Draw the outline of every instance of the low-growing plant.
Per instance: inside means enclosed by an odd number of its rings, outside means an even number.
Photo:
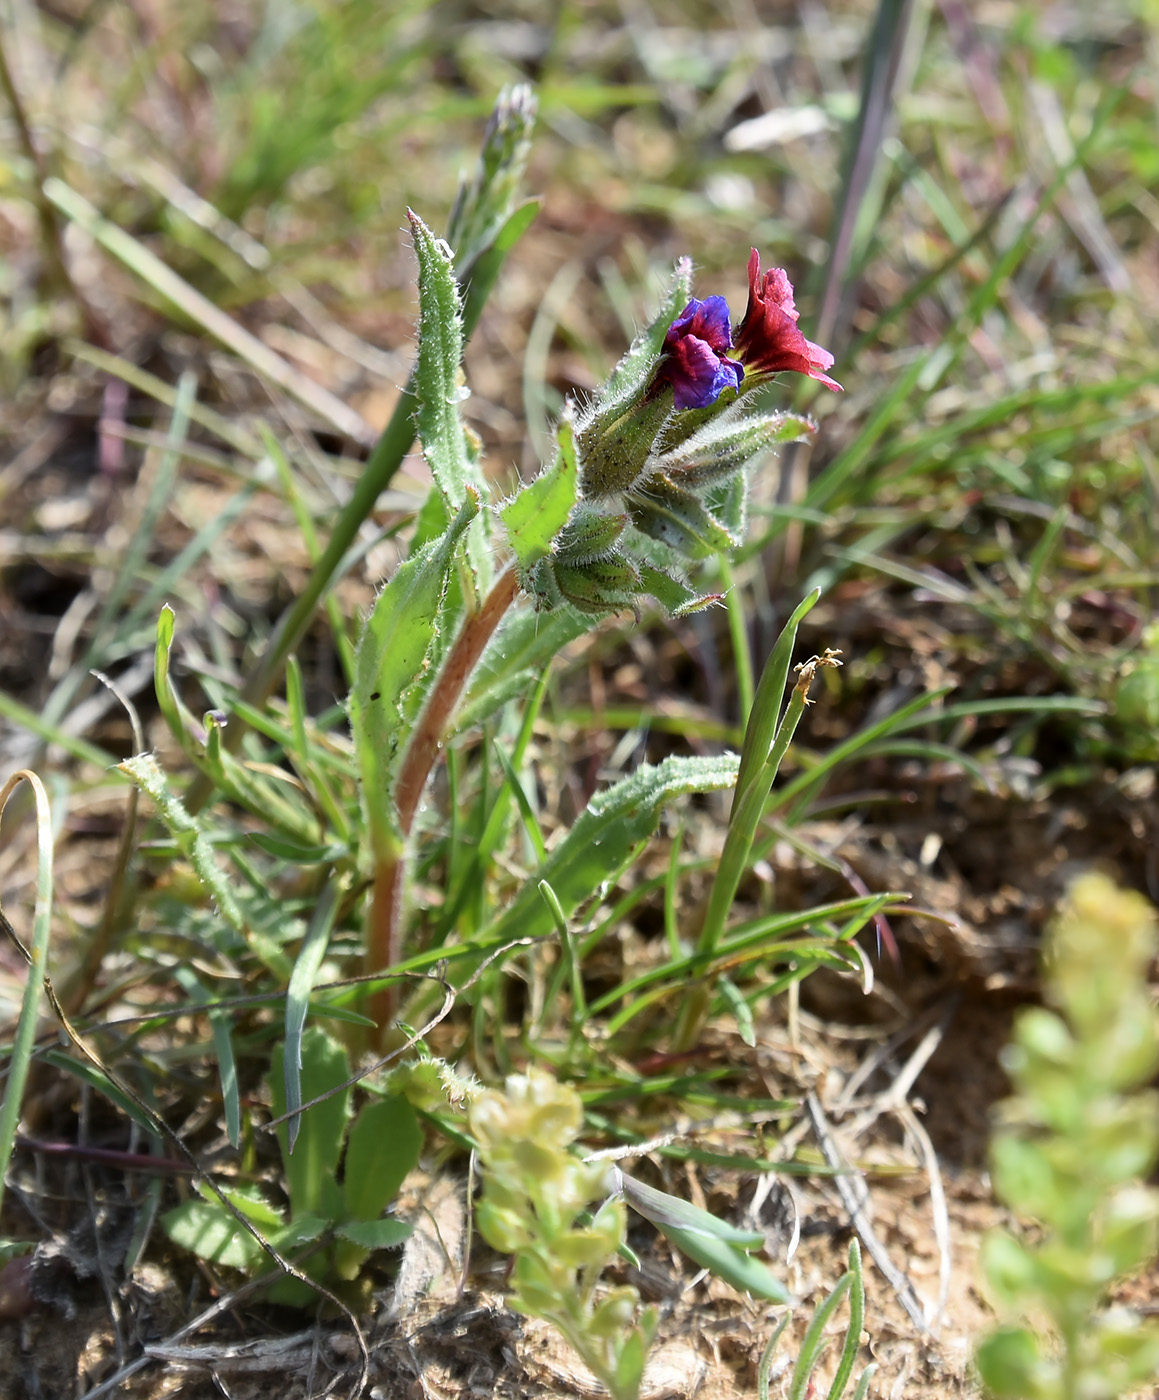
[[[289,1212],[276,1205],[259,1185],[241,1185],[225,1191],[229,1200],[279,1252],[292,1254],[314,1244],[301,1265],[309,1276],[331,1288],[345,1289],[358,1302],[357,1293],[350,1289],[372,1251],[400,1247],[413,1231],[407,1223],[382,1214],[419,1158],[423,1134],[408,1098],[396,1093],[372,1099],[351,1119],[350,1065],[346,1049],[316,1026],[302,1036],[298,1082],[307,1106],[287,1121],[283,1045],[276,1046],[271,1061],[270,1087],[288,1199]],[[207,1260],[251,1274],[269,1272],[273,1264],[254,1239],[217,1200],[209,1196],[183,1202],[164,1216],[162,1223],[171,1240]],[[281,1278],[269,1287],[272,1301],[302,1307],[316,1298],[308,1286],[295,1278]]]
[[[798,1351],[785,1393],[789,1400],[812,1400],[816,1390],[813,1374],[826,1348],[825,1331],[847,1296],[849,1300],[849,1313],[839,1361],[826,1394],[826,1400],[841,1400],[851,1378],[861,1344],[865,1307],[865,1297],[859,1241],[855,1237],[850,1244],[847,1270],[814,1310]],[[778,1323],[767,1344],[758,1368],[758,1400],[769,1400],[771,1375],[778,1345],[793,1316],[788,1310]],[[854,1392],[854,1400],[864,1400],[871,1379],[877,1368],[876,1363],[869,1363],[863,1370]]]
[[[493,1248],[514,1255],[511,1303],[517,1310],[552,1323],[616,1400],[636,1400],[648,1351],[659,1319],[655,1307],[641,1307],[638,1291],[631,1284],[600,1288],[601,1275],[616,1256],[626,1254],[626,1201],[699,1264],[755,1296],[779,1302],[789,1301],[785,1286],[752,1252],[764,1246],[764,1234],[741,1230],[684,1201],[628,1177],[605,1160],[577,1156],[573,1146],[583,1127],[583,1105],[577,1092],[534,1067],[527,1074],[509,1076],[504,1091],[483,1090],[473,1098],[467,1118],[481,1164],[483,1188],[475,1218],[480,1233]],[[602,1200],[593,1216],[588,1209]]]
[[[1123,1306],[1107,1306],[1111,1288],[1154,1258],[1159,1246],[1159,1190],[1143,1183],[1159,1156],[1159,1093],[1149,1086],[1159,1062],[1159,1021],[1145,978],[1159,948],[1155,912],[1140,895],[1119,889],[1101,873],[1077,879],[1048,933],[1043,962],[1046,1006],[1022,1010],[1003,1060],[1016,1092],[1004,1105],[991,1150],[995,1192],[1018,1215],[1036,1221],[1041,1230],[1030,1236],[995,1231],[984,1243],[983,1266],[992,1293],[1001,1310],[1024,1320],[1005,1324],[982,1342],[976,1354],[977,1370],[990,1393],[1011,1400],[1109,1400],[1159,1379],[1159,1326]]]

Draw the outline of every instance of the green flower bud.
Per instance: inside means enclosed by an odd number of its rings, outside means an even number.
[[[493,1248],[503,1253],[513,1253],[529,1244],[533,1237],[521,1217],[514,1210],[498,1206],[493,1200],[485,1199],[478,1204],[475,1217],[478,1229],[484,1240]]]
[[[661,475],[651,475],[624,499],[633,524],[644,533],[691,559],[701,559],[731,548],[738,543],[695,495]]]
[[[632,1325],[639,1300],[639,1295],[636,1289],[630,1286],[622,1286],[611,1291],[604,1297],[595,1310],[588,1329],[597,1336],[610,1337]]]

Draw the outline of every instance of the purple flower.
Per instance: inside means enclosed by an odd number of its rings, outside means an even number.
[[[723,297],[713,296],[702,300],[693,298],[666,332],[663,348],[665,356],[656,375],[656,384],[669,383],[673,389],[676,410],[704,408],[714,403],[725,389],[738,389],[744,375],[743,365],[725,356],[724,352],[732,348],[729,307]]]
[[[837,392],[843,387],[825,372],[834,364],[834,356],[823,348],[807,340],[796,324],[800,313],[796,311],[792,286],[784,269],[775,268],[766,271],[762,279],[758,252],[752,249],[748,266],[749,298],[745,314],[737,330],[737,350],[748,368],[762,377],[788,370],[804,374]]]

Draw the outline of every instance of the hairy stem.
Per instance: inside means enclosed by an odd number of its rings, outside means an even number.
[[[480,608],[465,619],[464,624],[442,667],[408,743],[399,772],[394,798],[398,822],[405,840],[409,837],[417,810],[460,697],[485,648],[518,592],[518,578],[512,564],[499,576]],[[380,860],[375,875],[366,944],[366,965],[369,973],[394,967],[401,959],[403,893],[406,853],[404,848]],[[380,1038],[395,1017],[398,1000],[397,984],[388,984],[372,997],[367,1012],[378,1024]]]

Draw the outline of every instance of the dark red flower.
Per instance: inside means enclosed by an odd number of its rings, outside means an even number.
[[[679,410],[708,407],[716,401],[724,389],[738,389],[745,373],[742,365],[726,357],[724,352],[732,348],[729,307],[723,297],[714,296],[701,300],[693,298],[667,331],[663,345],[664,357],[656,376],[656,383],[669,383],[673,386],[675,406]]]
[[[735,348],[748,371],[764,376],[786,371],[802,373],[835,391],[841,391],[843,387],[824,372],[834,364],[833,354],[807,340],[796,324],[799,314],[795,307],[792,286],[783,268],[770,269],[761,277],[759,253],[753,248],[748,264],[749,298],[745,314],[736,332]]]

